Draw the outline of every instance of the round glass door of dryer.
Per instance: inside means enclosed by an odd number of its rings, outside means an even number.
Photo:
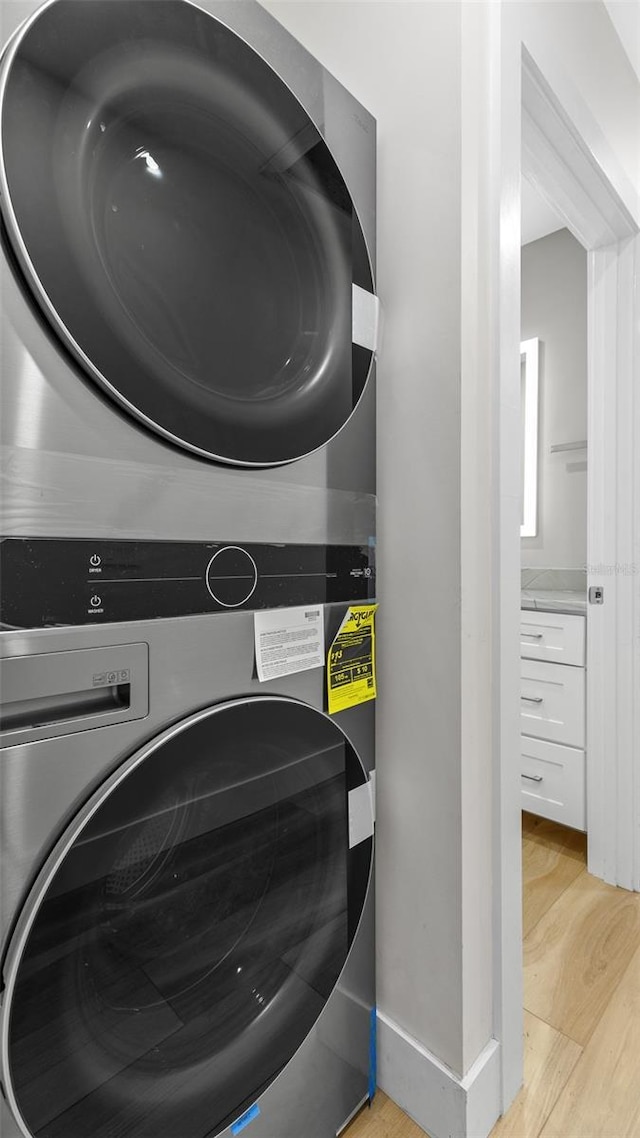
[[[91,798],[50,856],[30,894],[7,954],[3,1085],[24,1132],[37,1138],[80,1138],[117,1133],[122,1138],[202,1138],[220,1133],[249,1108],[297,1052],[330,998],[348,956],[369,887],[373,839],[359,832],[357,844],[349,845],[349,795],[368,780],[360,760],[340,729],[319,711],[286,698],[257,698],[210,707],[173,726],[126,761]]]
[[[371,294],[373,285],[365,241],[347,186],[324,140],[297,98],[262,57],[226,25],[188,0],[52,0],[25,27],[8,50],[0,75],[1,203],[6,229],[26,282],[59,337],[91,378],[145,425],[177,444],[212,459],[243,465],[278,465],[312,452],[337,434],[362,396],[373,353],[353,342],[353,285]]]

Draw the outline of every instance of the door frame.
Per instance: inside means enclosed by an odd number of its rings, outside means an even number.
[[[565,70],[549,58],[541,65],[519,38],[517,48],[497,17],[491,29],[493,72],[491,104],[489,195],[497,241],[495,276],[491,278],[494,376],[492,388],[494,471],[492,494],[492,647],[494,770],[494,928],[495,938],[494,1009],[495,1033],[501,1043],[502,1109],[506,1111],[522,1083],[522,960],[518,679],[519,670],[520,532],[519,472],[520,466],[520,180],[526,175],[588,252],[588,584],[605,586],[605,604],[588,610],[587,693],[587,746],[589,871],[613,884],[640,890],[640,776],[635,774],[633,756],[640,753],[640,711],[634,704],[633,691],[640,681],[640,450],[633,447],[634,437],[640,438],[640,396],[635,394],[640,362],[640,330],[634,314],[640,265],[640,203],[588,107],[570,84]]]
[[[522,173],[552,206],[588,253],[588,462],[587,585],[604,587],[605,605],[587,608],[587,756],[588,868],[591,873],[613,884],[636,890],[639,885],[634,854],[634,816],[633,741],[639,741],[633,710],[633,618],[638,598],[634,585],[634,411],[633,358],[636,348],[633,331],[634,276],[638,266],[638,224],[601,165],[588,150],[540,69],[524,48],[522,66]]]

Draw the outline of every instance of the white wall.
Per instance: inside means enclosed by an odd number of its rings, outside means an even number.
[[[521,339],[540,338],[539,399],[538,534],[521,540],[522,566],[584,568],[587,557],[587,451],[551,452],[551,445],[587,440],[587,253],[567,229],[557,232],[523,246],[521,268]]]
[[[566,101],[575,104],[569,109],[577,114],[581,101],[590,110],[599,126],[603,150],[610,149],[629,181],[640,189],[640,85],[629,59],[625,53],[604,4],[597,0],[506,0],[509,30],[516,34],[538,61],[545,59],[545,72],[558,71],[563,73]]]
[[[264,5],[369,108],[379,122],[378,277],[384,312],[384,338],[379,367],[379,543],[378,862],[378,1003],[384,1021],[397,1025],[396,1063],[390,1049],[381,1058],[382,1085],[436,1138],[483,1138],[491,1126],[453,1120],[439,1109],[454,1083],[469,1094],[481,1065],[471,1066],[494,1032],[502,1037],[500,1002],[518,983],[503,982],[502,961],[518,957],[518,925],[499,931],[500,899],[492,910],[491,856],[501,843],[502,806],[492,820],[493,757],[505,743],[492,712],[491,679],[499,675],[500,633],[496,631],[497,609],[490,585],[492,571],[512,586],[514,609],[518,603],[517,473],[503,513],[513,519],[512,555],[492,570],[497,501],[494,431],[519,430],[519,392],[506,392],[499,414],[490,403],[495,365],[488,342],[487,297],[498,231],[483,224],[501,161],[489,170],[489,149],[479,131],[486,106],[508,87],[510,109],[517,108],[517,79],[522,40],[542,66],[554,70],[573,109],[586,102],[598,125],[596,144],[614,152],[623,178],[635,176],[639,147],[629,133],[640,105],[629,64],[601,3],[507,2],[505,13],[496,5],[412,0],[263,0]],[[516,814],[495,881],[509,858],[518,867]],[[512,1022],[509,1049],[515,1055],[520,1027]],[[512,1072],[505,1094],[510,1097],[517,1081]]]
[[[604,0],[605,6],[609,15],[630,59],[636,75],[640,78],[640,6],[636,0]]]
[[[384,340],[378,368],[379,472],[379,696],[378,947],[379,1007],[453,1068],[461,1071],[460,686],[460,313],[460,10],[457,4],[397,2],[303,2],[271,0],[265,5],[359,98],[378,120],[378,280],[384,312]]]

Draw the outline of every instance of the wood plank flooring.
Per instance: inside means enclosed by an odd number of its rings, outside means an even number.
[[[585,836],[531,815],[523,814],[523,925],[524,931],[525,1057],[524,1086],[508,1113],[495,1125],[490,1138],[640,1138],[640,896],[606,885],[587,874]],[[344,1138],[424,1138],[424,1132],[381,1092],[370,1109],[365,1108],[346,1131]]]
[[[526,1084],[508,1114],[498,1122],[492,1133],[492,1138],[520,1138],[524,1135],[537,1135],[549,1116],[574,1067],[582,1052],[580,1045],[558,1032],[551,1026],[525,1010],[524,1017],[524,1048]]]
[[[586,856],[586,837],[582,833],[558,827],[546,820],[526,814],[523,818],[523,839],[522,848],[523,870],[523,936],[527,936],[553,903],[585,868]]]
[[[416,1124],[390,1099],[382,1092],[378,1090],[371,1107],[365,1106],[344,1133],[343,1138],[424,1138],[425,1132]]]

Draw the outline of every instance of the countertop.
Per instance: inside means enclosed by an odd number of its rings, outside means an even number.
[[[565,613],[573,615],[586,615],[587,601],[586,593],[582,590],[562,589],[544,589],[526,588],[521,591],[521,609]]]

